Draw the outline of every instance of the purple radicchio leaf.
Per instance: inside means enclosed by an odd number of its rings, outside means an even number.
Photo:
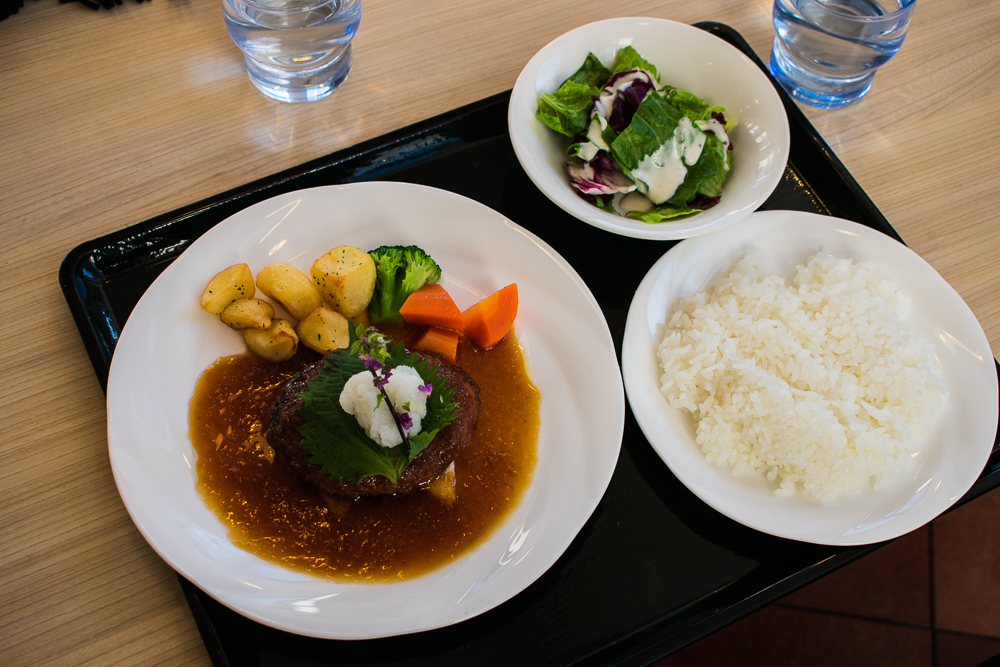
[[[713,111],[711,114],[711,118],[719,123],[725,128],[726,120],[724,114],[725,113]],[[731,139],[728,143],[727,150],[732,152],[733,146]]]
[[[615,161],[602,151],[590,161],[585,163],[568,163],[567,167],[573,184],[581,193],[588,195],[600,195],[629,192],[635,189],[635,184],[621,169]]]
[[[654,82],[650,74],[642,70],[630,70],[614,74],[608,81],[595,105],[595,111],[607,119],[609,126],[617,133],[621,133],[631,122],[636,111],[650,89],[654,88]]]
[[[687,207],[694,209],[706,210],[715,206],[722,200],[719,196],[706,196],[699,193],[691,200],[687,202]]]

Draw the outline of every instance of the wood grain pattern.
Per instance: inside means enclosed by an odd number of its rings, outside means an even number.
[[[769,0],[571,1],[488,3],[472,0],[368,2],[355,46],[355,68],[345,88],[324,101],[301,105],[278,104],[257,93],[244,76],[242,58],[224,30],[219,2],[159,0],[97,12],[48,0],[29,0],[20,13],[0,23],[0,228],[4,242],[0,267],[0,303],[8,316],[29,324],[24,344],[8,333],[0,352],[4,380],[0,396],[0,601],[0,652],[6,665],[210,664],[174,574],[144,542],[119,500],[108,462],[103,397],[56,281],[60,261],[78,243],[512,87],[523,64],[550,39],[585,22],[616,16],[643,15],[684,21],[718,20],[738,29],[766,61],[773,35]],[[853,107],[835,111],[806,110],[809,117],[909,245],[949,280],[977,315],[994,350],[1000,346],[1000,234],[996,233],[1000,127],[992,117],[1000,102],[1000,3],[990,0],[920,2],[901,53],[877,75],[871,94]]]

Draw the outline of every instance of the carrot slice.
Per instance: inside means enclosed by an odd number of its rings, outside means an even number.
[[[426,331],[414,345],[415,349],[438,353],[448,361],[452,366],[456,363],[459,334],[454,331],[432,327]]]
[[[518,306],[518,294],[516,284],[511,284],[501,289],[470,307],[463,314],[465,325],[465,334],[482,348],[489,349],[504,339],[513,324],[516,317]]]
[[[464,327],[464,322],[461,311],[454,302],[446,290],[440,284],[426,284],[408,297],[399,312],[408,324],[451,329],[461,331]]]

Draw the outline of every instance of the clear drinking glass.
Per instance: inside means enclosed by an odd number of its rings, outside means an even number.
[[[314,101],[326,97],[342,85],[350,72],[352,62],[351,43],[361,19],[361,0],[223,0],[225,23],[230,36],[244,54],[248,74],[252,83],[266,95],[279,101],[292,102]]]
[[[901,46],[908,28],[915,0],[774,0],[773,19],[776,33],[769,64],[769,70],[794,99],[814,107],[835,108],[854,103],[869,90],[877,69],[893,57]]]

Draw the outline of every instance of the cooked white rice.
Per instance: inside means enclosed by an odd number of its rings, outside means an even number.
[[[682,297],[675,304],[657,353],[662,367],[661,390],[671,406],[691,412],[697,423],[697,441],[708,461],[731,466],[735,475],[757,470],[777,485],[775,492],[786,496],[800,490],[824,502],[874,488],[911,467],[912,453],[931,428],[944,399],[931,365],[932,346],[903,321],[909,301],[878,266],[818,253],[799,266],[791,285],[770,270],[771,259],[751,250],[712,289]]]

